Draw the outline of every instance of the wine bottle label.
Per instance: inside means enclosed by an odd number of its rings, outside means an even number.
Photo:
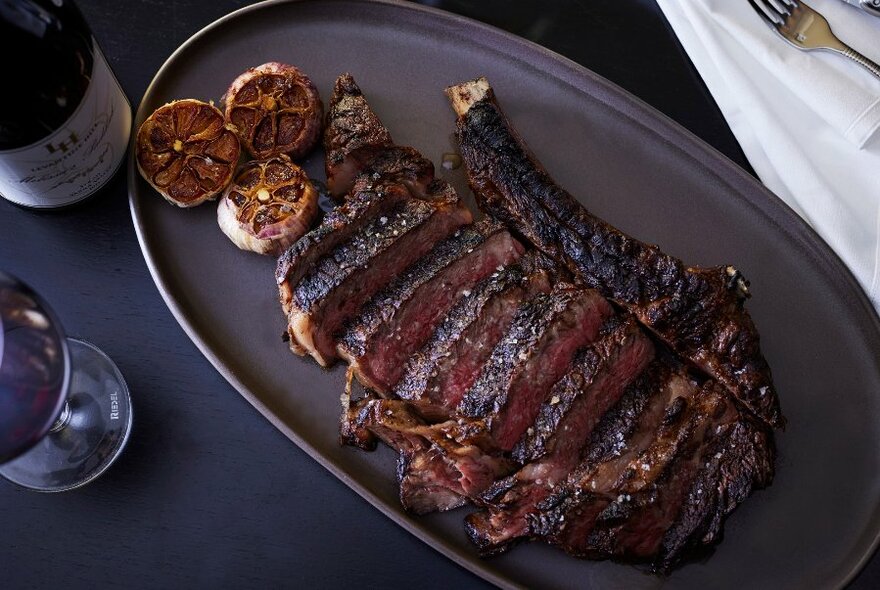
[[[0,150],[0,196],[20,205],[38,208],[51,208],[63,206],[86,198],[102,187],[112,176],[122,161],[129,138],[132,118],[130,105],[97,44],[93,43],[94,62],[89,86],[78,108],[65,124],[43,139],[26,147],[9,150]]]

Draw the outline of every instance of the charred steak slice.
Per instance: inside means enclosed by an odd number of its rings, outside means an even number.
[[[611,440],[619,443],[616,448],[597,442],[591,455],[543,505],[541,514],[532,519],[532,534],[543,536],[572,554],[594,558],[650,562],[656,571],[666,571],[680,560],[686,548],[718,541],[724,517],[755,489],[770,485],[774,452],[771,433],[765,424],[739,410],[726,390],[710,379],[700,386],[679,370],[666,367],[660,374],[665,383],[662,394],[650,401],[629,438]],[[665,398],[667,402],[662,412],[657,412],[656,400]],[[611,434],[607,432],[597,432],[601,437]]]
[[[607,301],[594,291],[574,288],[562,285],[546,295],[540,294],[521,306],[506,334],[495,348],[476,381],[459,403],[458,410],[465,416],[484,419],[491,429],[492,434],[501,449],[510,450],[535,419],[541,404],[548,396],[549,389],[563,376],[578,349],[594,340],[606,318],[613,313]]]
[[[711,442],[717,440],[715,432],[737,419],[737,412],[725,391],[715,382],[709,381],[686,404],[683,410],[672,417],[667,416],[657,440],[640,458],[641,469],[623,483],[616,498],[598,516],[596,525],[590,536],[591,549],[601,556],[628,561],[650,561],[658,568],[677,560],[678,549],[672,552],[663,543],[684,505],[710,450],[714,455],[718,448]],[[708,495],[713,494],[713,489],[693,490]]]
[[[399,184],[365,184],[345,202],[328,213],[318,227],[309,232],[294,244],[279,258],[276,268],[276,282],[279,288],[280,299],[285,316],[290,313],[294,290],[305,274],[313,268],[317,262],[377,218],[388,213],[402,202],[411,199],[409,191]]]
[[[327,113],[324,134],[325,164],[328,189],[333,196],[339,197],[348,192],[362,168],[361,157],[366,158],[382,149],[393,145],[391,134],[368,104],[361,90],[350,74],[346,73],[337,78]]]
[[[406,510],[419,514],[446,510],[460,506],[470,498],[476,497],[496,479],[509,473],[513,464],[494,448],[491,438],[479,422],[471,422],[442,415],[429,405],[409,401],[365,398],[348,411],[349,431],[367,429],[399,452],[398,472],[401,502]]]
[[[455,304],[421,350],[411,356],[395,389],[395,395],[403,399],[426,400],[443,408],[454,409],[478,376],[480,371],[512,321],[521,303],[540,293],[547,293],[550,289],[547,271],[536,266],[534,253],[528,253],[518,264],[505,267],[486,278]]]
[[[374,179],[392,179],[405,185],[415,197],[425,197],[427,188],[434,179],[434,170],[433,163],[412,147],[400,146],[395,146],[382,150],[363,162],[361,166],[361,175]]]
[[[686,267],[683,262],[625,234],[589,213],[576,199],[557,185],[527,149],[498,106],[489,83],[483,78],[446,89],[458,117],[456,132],[471,185],[483,209],[512,226],[544,252],[566,265],[585,284],[627,308],[676,352],[713,376],[759,417],[776,428],[785,425],[768,365],[760,351],[758,332],[742,303],[748,294],[745,279],[731,266],[710,268]]]
[[[629,387],[616,406],[604,416],[591,435],[589,444],[584,452],[584,460],[552,494],[539,505],[540,513],[530,516],[530,531],[533,536],[542,537],[576,556],[599,558],[591,544],[591,535],[600,513],[615,501],[624,482],[642,470],[644,464],[649,470],[652,465],[638,460],[652,445],[664,422],[672,420],[681,415],[687,400],[695,395],[697,388],[688,380],[679,375],[664,360],[658,359]]]
[[[514,449],[513,457],[524,466],[516,473],[495,483],[482,497],[488,505],[487,510],[469,515],[466,520],[466,529],[483,554],[493,554],[505,550],[512,542],[529,535],[528,517],[538,512],[537,505],[549,495],[555,485],[565,480],[569,473],[579,462],[582,450],[588,444],[594,427],[609,408],[617,403],[627,386],[636,379],[653,357],[654,347],[632,319],[624,321],[612,316],[606,323],[602,335],[597,342],[581,351],[568,372],[551,390],[551,398],[543,403],[534,426],[530,427]]]
[[[468,295],[477,283],[498,269],[517,260],[524,249],[499,223],[488,218],[474,225],[464,227],[430,251],[374,296],[362,309],[340,342],[339,353],[353,366],[360,383],[382,394],[388,394],[399,379],[411,354],[422,346],[452,305],[463,295]]]
[[[563,432],[574,431],[586,437],[575,453],[579,454],[581,449],[588,441],[594,426],[610,407],[615,404],[628,385],[640,375],[654,356],[654,346],[631,317],[612,316],[606,322],[599,340],[582,351],[565,377],[555,385],[550,398],[542,404],[533,428],[529,428],[513,450],[513,458],[523,465],[557,452],[561,445],[567,445],[571,440],[559,436]]]
[[[379,176],[392,176],[402,181],[417,194],[421,195],[434,176],[433,164],[413,148],[394,145],[390,133],[369,105],[360,89],[350,74],[346,73],[337,78],[326,118],[324,137],[325,163],[328,189],[332,196],[339,198],[351,191],[357,177],[363,174],[375,174]]]
[[[337,339],[344,326],[368,299],[399,273],[460,227],[471,222],[471,213],[453,193],[448,199],[429,202],[417,199],[405,200],[386,216],[378,217],[318,261],[294,288],[289,316],[289,332],[291,339],[291,349],[298,354],[310,354],[323,366],[329,366],[336,358]]]
[[[717,425],[714,435],[702,451],[697,474],[688,491],[682,507],[678,511],[674,524],[665,532],[660,551],[653,563],[656,571],[667,572],[681,560],[684,552],[693,547],[712,545],[720,541],[725,518],[755,490],[770,486],[774,473],[775,447],[772,433],[767,426],[750,415],[740,412],[734,421]]]
[[[695,477],[704,442],[711,433],[714,415],[725,412],[727,399],[718,392],[703,388],[665,415],[656,439],[638,458],[639,463],[631,466],[632,474],[627,473],[616,490],[618,494],[599,515],[588,540],[589,550],[597,556],[636,561],[653,560],[661,551],[662,540],[680,510],[688,490]]]

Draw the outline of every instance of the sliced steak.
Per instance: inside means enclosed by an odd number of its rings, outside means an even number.
[[[632,475],[628,474],[618,489],[618,494],[597,517],[595,526],[588,539],[588,551],[599,557],[630,561],[653,561],[663,554],[663,540],[680,512],[701,465],[708,443],[715,435],[715,428],[736,418],[736,411],[724,391],[714,382],[709,382],[682,404],[681,410],[665,416],[656,440],[638,459],[639,464],[632,466]]]
[[[666,530],[659,553],[653,561],[654,568],[661,572],[667,572],[682,559],[684,552],[690,548],[711,545],[720,541],[725,518],[755,490],[770,486],[774,473],[775,447],[772,433],[766,425],[740,411],[735,421],[714,426],[717,430],[700,457],[700,467],[673,525]]]
[[[647,368],[626,391],[614,408],[606,414],[592,432],[589,443],[583,454],[583,461],[549,497],[538,505],[540,512],[529,516],[531,536],[543,538],[566,549],[569,553],[583,557],[591,557],[588,540],[598,516],[617,495],[621,482],[642,466],[637,460],[651,445],[665,418],[681,412],[683,400],[693,395],[696,389],[688,380],[681,378],[663,359],[658,359]]]
[[[509,473],[513,464],[494,448],[491,438],[481,423],[446,417],[429,405],[406,401],[367,398],[349,410],[349,431],[367,429],[400,453],[398,467],[401,501],[406,510],[419,514],[454,508],[477,496],[496,479]]]
[[[748,294],[747,283],[733,266],[708,268],[688,267],[681,261],[630,237],[589,213],[575,198],[558,186],[526,148],[500,109],[486,79],[479,79],[446,89],[458,117],[456,132],[472,188],[482,208],[518,231],[534,245],[569,268],[585,284],[629,309],[638,319],[679,354],[714,377],[760,418],[776,428],[785,425],[768,365],[760,350],[758,333],[743,303]]]
[[[485,419],[500,449],[510,450],[535,419],[541,404],[548,396],[549,389],[564,375],[578,349],[594,340],[606,318],[613,313],[607,301],[594,291],[560,286],[548,295],[540,294],[520,307],[508,331],[496,347],[473,386],[468,390],[457,408],[464,416]]]
[[[497,222],[488,219],[461,229],[430,251],[374,296],[362,309],[339,344],[339,354],[351,363],[360,382],[378,392],[388,394],[399,379],[411,354],[422,346],[451,307],[463,294],[467,296],[477,283],[499,269],[517,260],[524,248]]]
[[[325,164],[328,189],[333,196],[339,197],[347,193],[362,170],[361,158],[365,159],[382,149],[393,145],[391,134],[368,104],[361,90],[348,72],[337,77],[326,117],[324,136]]]
[[[348,241],[368,224],[381,216],[386,215],[399,204],[412,198],[409,191],[400,184],[377,184],[363,183],[361,189],[354,193],[351,198],[328,213],[318,227],[309,232],[294,244],[279,258],[276,268],[276,282],[279,288],[281,304],[286,317],[290,313],[294,290],[304,276],[323,258],[340,245]]]
[[[368,159],[363,159],[361,165],[361,174],[373,179],[392,179],[405,185],[414,196],[423,198],[426,194],[428,185],[434,180],[434,164],[413,147],[399,146],[394,146],[377,152]],[[343,187],[348,185],[337,185]]]
[[[530,427],[514,449],[513,457],[524,466],[516,473],[494,484],[482,497],[489,505],[486,510],[469,515],[466,520],[466,529],[483,554],[493,554],[504,550],[514,541],[529,535],[528,517],[538,511],[537,505],[549,495],[555,485],[562,481],[579,462],[582,450],[589,443],[592,430],[609,408],[617,403],[627,386],[638,377],[653,357],[654,347],[632,319],[624,321],[612,316],[606,323],[601,337],[578,355],[567,374],[551,389],[551,398],[543,403],[534,426]]]
[[[360,89],[350,74],[346,73],[337,78],[326,118],[324,140],[327,187],[332,196],[339,198],[351,191],[357,177],[363,174],[391,176],[401,180],[417,194],[421,194],[433,178],[434,172],[433,164],[413,148],[394,145],[390,133],[369,105]]]
[[[549,292],[550,288],[547,271],[536,266],[533,254],[527,254],[520,264],[508,266],[486,278],[455,304],[424,346],[407,361],[404,372],[395,389],[395,395],[401,398],[426,400],[445,408],[455,408],[476,379],[479,373],[510,324],[521,303],[540,293]]]
[[[649,398],[634,421],[634,411],[620,412],[594,434],[592,447],[584,463],[540,505],[541,512],[530,517],[530,532],[562,547],[573,555],[595,559],[650,562],[655,571],[666,571],[678,562],[687,548],[714,543],[719,539],[723,519],[755,489],[770,485],[774,453],[772,434],[765,424],[740,410],[727,391],[711,379],[699,385],[680,370],[661,364],[647,373],[648,380],[661,383],[661,394]],[[630,424],[622,429],[630,435],[614,436],[618,425]]]
[[[471,222],[471,214],[454,193],[447,198],[430,201],[412,199],[401,202],[387,215],[373,219],[363,228],[317,261],[293,290],[288,330],[291,338],[291,349],[298,354],[310,354],[323,366],[329,366],[336,358],[337,339],[346,322],[352,318],[366,301],[393,278],[460,227]]]
[[[573,441],[560,434],[571,431],[586,437],[582,443],[577,443],[577,456],[586,444],[595,425],[617,401],[626,389],[643,371],[654,356],[654,345],[631,317],[612,316],[606,322],[600,339],[582,351],[566,376],[555,385],[550,398],[542,404],[533,427],[529,428],[513,450],[513,458],[524,465],[563,450],[560,446],[570,445]],[[566,446],[564,452],[568,455],[572,450]]]

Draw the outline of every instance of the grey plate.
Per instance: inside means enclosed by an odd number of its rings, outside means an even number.
[[[436,162],[452,149],[453,116],[441,91],[446,85],[486,74],[513,122],[559,182],[581,198],[592,211],[629,232],[695,264],[736,263],[751,280],[754,297],[748,306],[760,330],[790,426],[778,439],[780,452],[776,483],[748,500],[728,521],[725,540],[709,560],[684,567],[663,581],[628,566],[578,561],[542,544],[525,545],[500,558],[480,561],[462,531],[463,510],[418,519],[402,513],[397,500],[393,454],[385,448],[372,455],[337,446],[338,399],[345,375],[341,367],[329,372],[290,354],[280,338],[285,326],[273,281],[274,260],[237,250],[217,228],[213,204],[182,211],[168,205],[138,176],[132,159],[129,169],[132,214],[145,257],[162,296],[183,328],[210,361],[269,421],[345,483],[399,524],[463,566],[501,586],[675,588],[837,587],[846,583],[870,555],[878,536],[880,409],[880,323],[871,306],[839,259],[790,209],[727,159],[651,108],[578,65],[529,42],[469,20],[409,4],[342,0],[304,1],[257,4],[223,18],[192,37],[163,65],[143,98],[135,123],[169,99],[191,97],[218,100],[233,77],[247,68],[273,59],[297,64],[311,76],[327,101],[335,76],[350,70],[398,142],[413,145]],[[323,155],[317,151],[304,164],[311,176],[323,179]],[[466,195],[463,172],[438,170]]]

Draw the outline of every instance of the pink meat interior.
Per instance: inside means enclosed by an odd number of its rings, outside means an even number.
[[[645,336],[639,334],[638,338],[632,338],[620,348],[615,357],[596,377],[574,401],[572,406],[558,424],[551,440],[549,453],[522,468],[517,475],[519,496],[515,504],[493,513],[488,521],[492,529],[493,542],[497,544],[526,535],[528,526],[527,515],[535,511],[538,504],[546,498],[552,490],[552,486],[564,480],[570,471],[578,464],[581,451],[589,441],[593,429],[601,418],[618,400],[628,384],[638,376],[653,357],[653,346]]]
[[[542,403],[553,385],[566,373],[577,350],[594,341],[604,321],[612,312],[606,300],[593,291],[585,291],[568,308],[560,314],[542,336],[535,351],[515,378],[508,393],[507,402],[493,422],[493,435],[498,445],[505,450],[511,450],[519,438],[534,421]]]
[[[539,464],[552,465],[552,472],[544,473],[544,478],[555,482],[561,480],[577,465],[581,451],[589,441],[593,429],[601,418],[619,399],[627,387],[644,369],[653,357],[653,346],[649,339],[640,334],[623,346],[608,369],[600,372],[588,389],[574,400],[572,406],[559,423],[550,443],[551,451]]]
[[[516,261],[523,252],[523,247],[506,232],[498,232],[469,253],[446,267],[430,280],[418,288],[392,319],[381,327],[368,344],[367,352],[358,360],[360,369],[370,381],[391,389],[400,378],[406,366],[407,359],[424,344],[453,305],[462,295],[499,268]]]
[[[330,293],[324,303],[324,312],[315,330],[315,346],[327,358],[334,358],[338,333],[345,323],[354,316],[365,302],[407,267],[431,250],[433,246],[456,230],[470,221],[470,214],[466,209],[459,207],[448,213],[439,213],[432,216],[417,228],[407,233],[390,248],[382,252],[364,268],[351,276],[341,285]]]
[[[513,289],[491,299],[484,307],[479,316],[462,334],[452,348],[449,355],[443,358],[437,365],[437,374],[425,390],[432,401],[448,408],[455,408],[461,400],[465,393],[473,384],[495,347],[504,335],[514,316],[523,297],[522,289]]]

